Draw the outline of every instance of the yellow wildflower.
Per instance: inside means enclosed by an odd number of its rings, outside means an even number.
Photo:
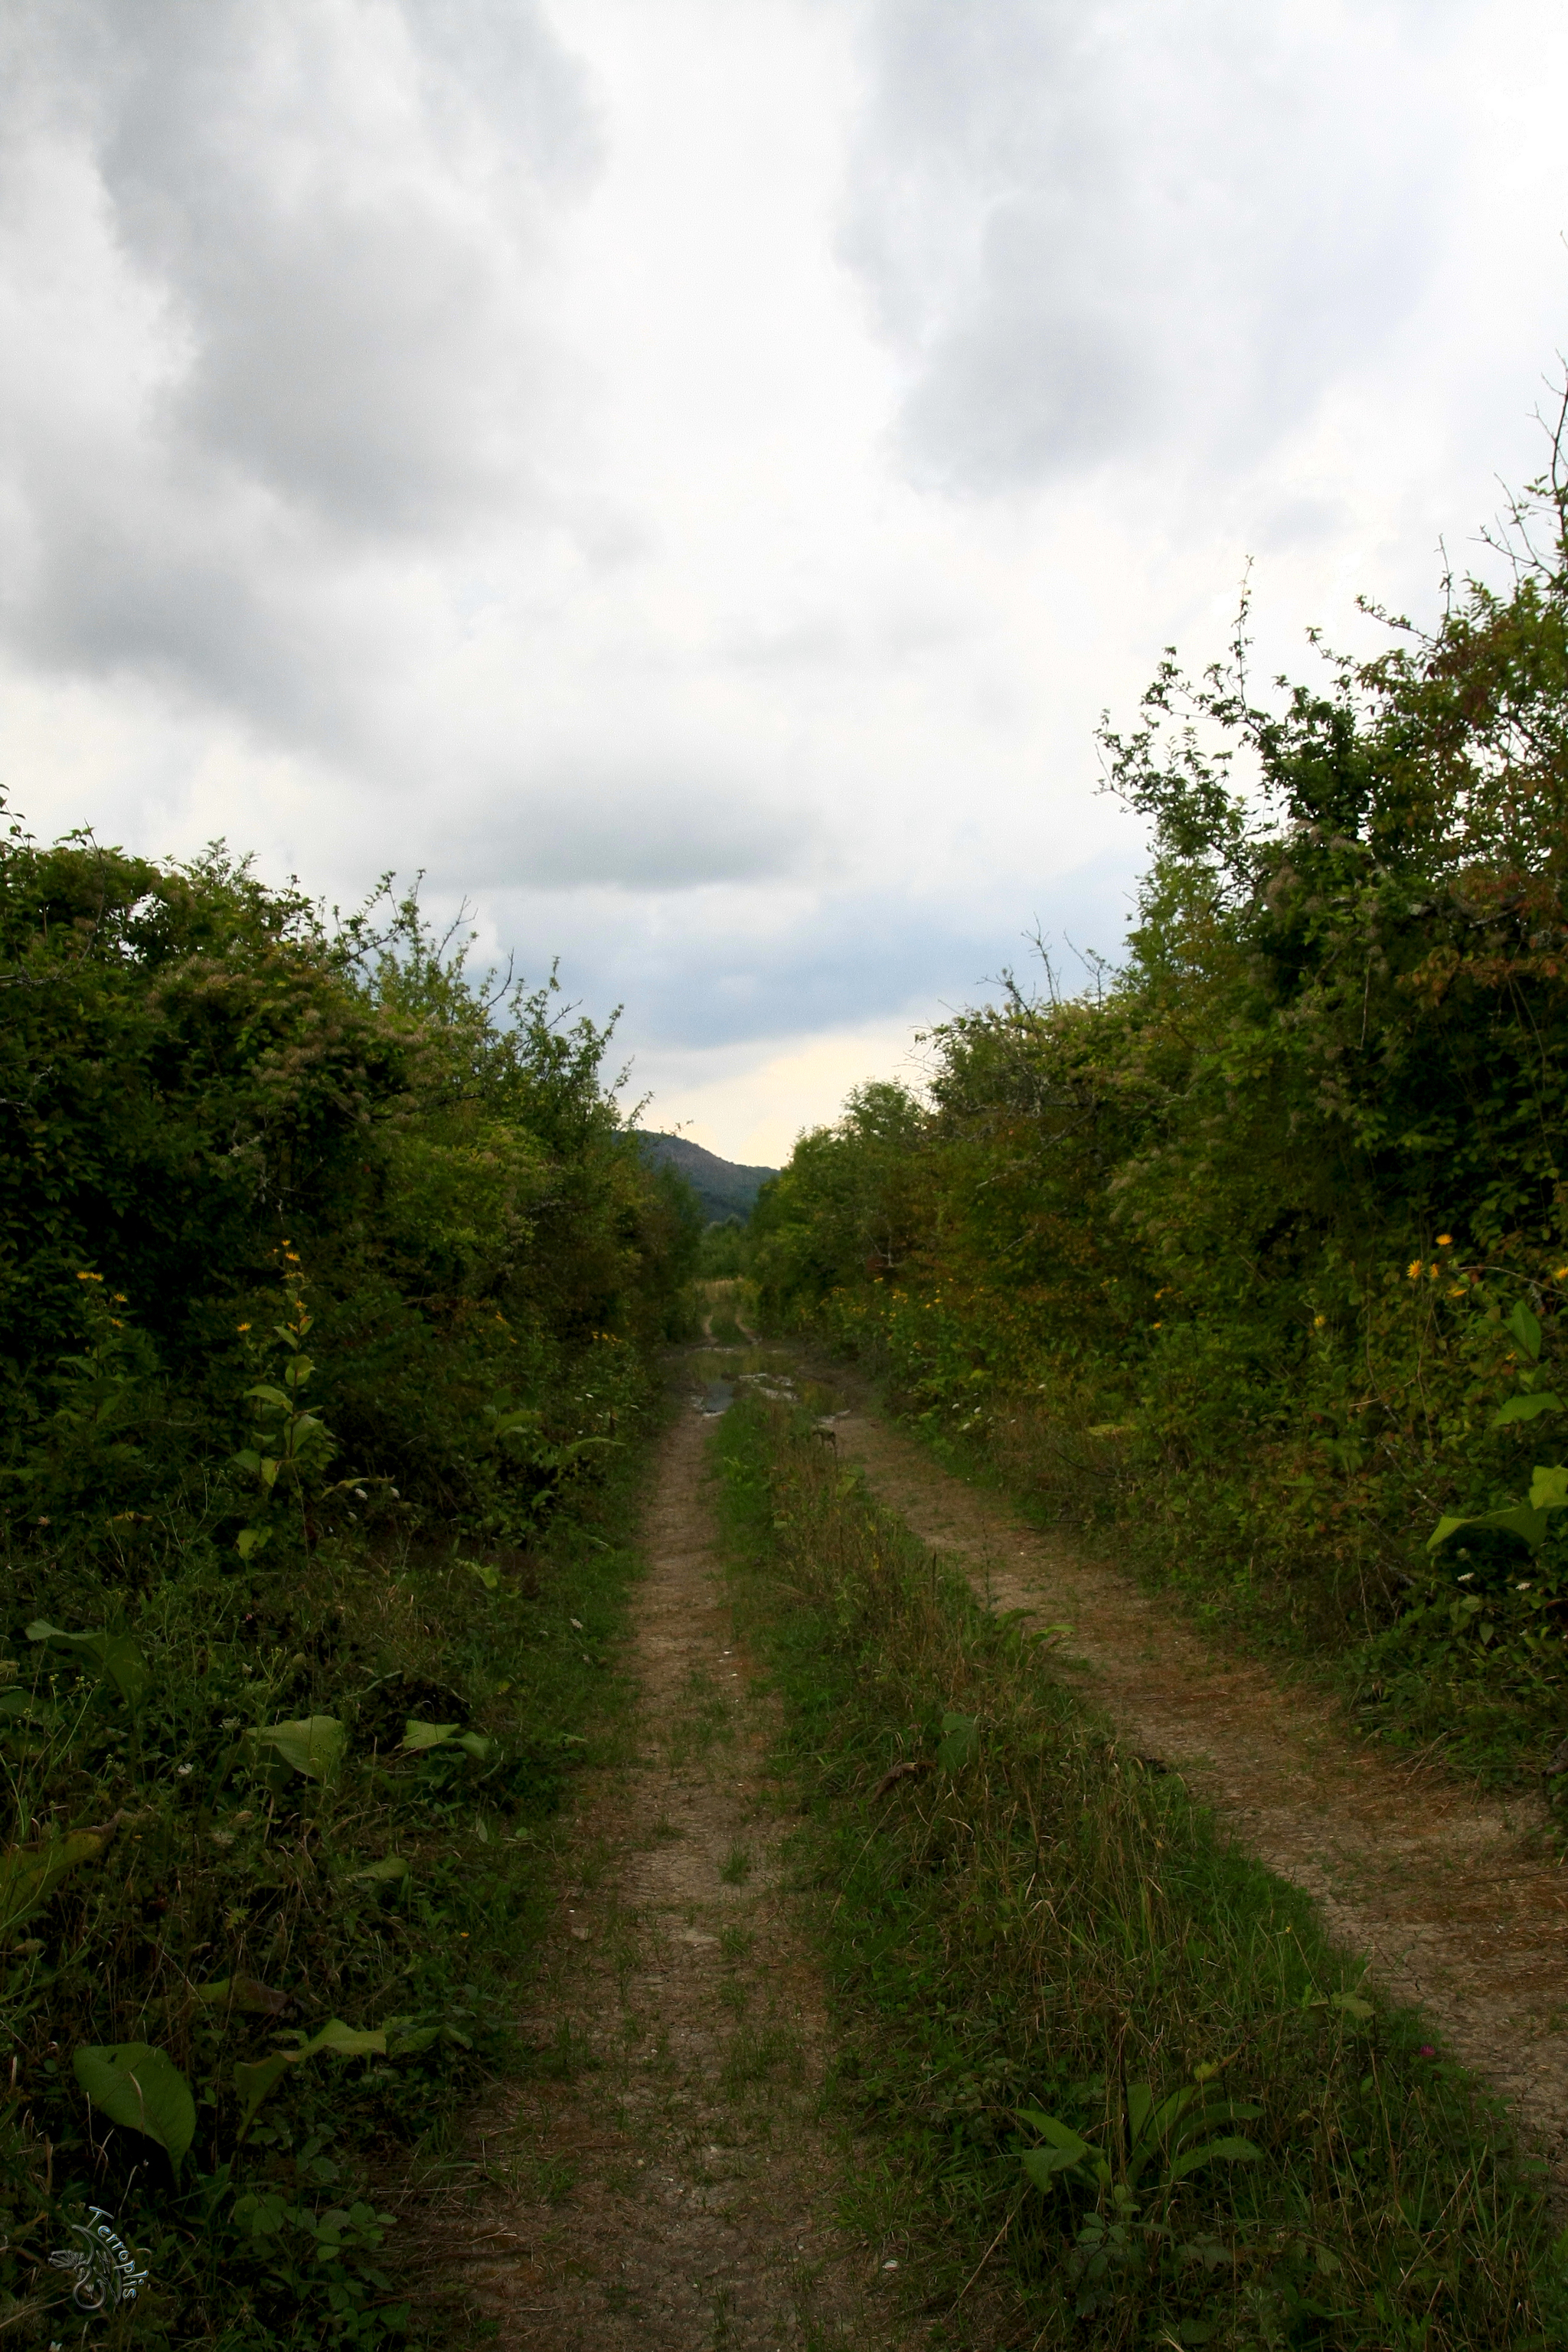
[[[1407,1278],[1414,1281],[1419,1277],[1422,1270],[1422,1260],[1416,1259],[1411,1263],[1407,1269]]]
[[[1452,1245],[1452,1235],[1446,1234],[1436,1236],[1436,1245],[1440,1247],[1447,1247]]]

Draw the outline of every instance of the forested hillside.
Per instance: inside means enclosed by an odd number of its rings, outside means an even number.
[[[866,1356],[925,1426],[1196,1594],[1205,1612],[1347,1658],[1366,1714],[1500,1770],[1544,1763],[1562,1734],[1568,1573],[1559,1380],[1568,1269],[1568,549],[1560,470],[1514,512],[1503,587],[1456,583],[1434,631],[1392,621],[1386,650],[1260,697],[1247,672],[1245,638],[1194,683],[1167,657],[1131,731],[1103,735],[1110,787],[1149,824],[1153,851],[1124,961],[1086,994],[1008,992],[938,1030],[928,1097],[886,1084],[862,1087],[837,1126],[808,1135],[757,1208],[756,1274],[775,1325],[810,1324]]]
[[[692,1188],[710,1223],[722,1223],[732,1218],[744,1222],[750,1216],[762,1185],[779,1172],[776,1169],[731,1162],[678,1135],[657,1133],[643,1137],[643,1149],[651,1166],[671,1168]]]
[[[75,839],[40,849],[15,828],[0,846],[0,1357],[5,1584],[0,1736],[8,1815],[0,1874],[8,2096],[0,2123],[0,2325],[42,2344],[74,2248],[89,2294],[146,2343],[373,2343],[405,2324],[397,2254],[371,2185],[499,2048],[498,1981],[524,1948],[534,1887],[528,1841],[559,1799],[626,1572],[616,1503],[652,1405],[648,1360],[695,1257],[700,1218],[683,1186],[647,1166],[601,1077],[605,1034],[542,991],[489,992],[391,896],[338,927],[220,856],[165,868]],[[106,2207],[148,2274],[132,2290],[89,2232],[89,2207]]]

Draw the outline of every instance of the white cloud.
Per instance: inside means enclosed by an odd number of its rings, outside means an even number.
[[[384,866],[427,867],[434,899],[474,899],[486,939],[537,973],[559,950],[567,981],[717,1122],[821,1117],[821,1072],[984,984],[1036,919],[1089,945],[1114,945],[1139,853],[1136,828],[1096,794],[1093,720],[1107,703],[1126,714],[1165,642],[1205,657],[1222,643],[1246,555],[1256,553],[1260,673],[1299,658],[1302,623],[1351,630],[1358,589],[1430,610],[1438,532],[1464,533],[1537,456],[1527,414],[1562,333],[1568,184],[1555,119],[1568,22],[1542,0],[1285,0],[1280,7],[1056,0],[14,0],[0,34],[0,775],[40,830],[88,822],[151,852],[189,851],[216,833],[345,900]]]
[[[639,1055],[633,1065],[627,1097],[635,1101],[647,1090],[644,1127],[666,1132],[677,1128],[687,1139],[747,1166],[782,1167],[802,1130],[835,1121],[849,1089],[869,1078],[895,1078],[919,1089],[924,1072],[907,1021],[857,1024],[842,1030],[809,1033],[773,1043],[763,1055],[735,1046]]]
[[[1205,0],[1177,12],[1157,0],[996,0],[981,11],[938,0],[876,0],[867,31],[871,96],[857,143],[845,247],[912,373],[898,430],[901,454],[919,476],[950,487],[1008,493],[1118,456],[1142,463],[1159,452],[1184,468],[1276,445],[1348,362],[1361,365],[1423,295],[1456,198],[1450,159],[1465,94],[1444,81],[1441,12],[1396,0],[1351,9],[1302,0],[1263,11],[1243,0]]]

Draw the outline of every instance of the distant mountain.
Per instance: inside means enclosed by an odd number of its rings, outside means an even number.
[[[693,1187],[710,1223],[718,1223],[732,1217],[745,1221],[750,1215],[762,1185],[779,1172],[775,1168],[734,1164],[677,1135],[647,1134],[641,1139],[645,1155],[653,1165],[669,1165]]]

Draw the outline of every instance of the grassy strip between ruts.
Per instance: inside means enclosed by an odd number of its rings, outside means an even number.
[[[988,1615],[796,1413],[748,1397],[721,1423],[718,1443],[739,1606],[777,1677],[786,1707],[786,1755],[811,1819],[805,1839],[835,1993],[844,2090],[887,2160],[861,2221],[907,2236],[910,2273],[950,2344],[1371,2347],[1425,2352],[1556,2345],[1568,2339],[1568,2285],[1536,2168],[1511,2149],[1506,2120],[1411,2012],[1391,2010],[1322,1936],[1309,1900],[1235,1850],[1178,1781],[1119,1750],[1107,1725],[1050,1677],[1036,1633]]]
[[[528,1552],[417,1538],[329,1538],[286,1574],[237,1574],[205,1549],[174,1555],[132,1619],[139,1672],[121,1687],[91,1653],[20,1643],[37,1737],[11,1760],[37,1811],[64,1790],[73,1817],[107,1822],[105,1843],[6,1938],[0,1966],[11,2095],[0,2110],[0,2332],[41,2346],[82,2323],[54,2253],[79,2252],[88,2308],[114,2252],[91,2234],[94,2207],[146,2275],[129,2299],[111,2277],[93,2339],[107,2347],[369,2346],[442,2328],[411,2315],[396,2186],[413,2174],[434,2179],[476,2086],[499,2070],[552,2065],[552,2053],[520,2048],[510,2021],[549,1897],[551,1822],[568,1775],[616,1738],[623,1688],[609,1647],[623,1628],[647,1443],[639,1435]],[[100,2084],[90,2106],[75,2053],[129,2045],[142,2106]]]

